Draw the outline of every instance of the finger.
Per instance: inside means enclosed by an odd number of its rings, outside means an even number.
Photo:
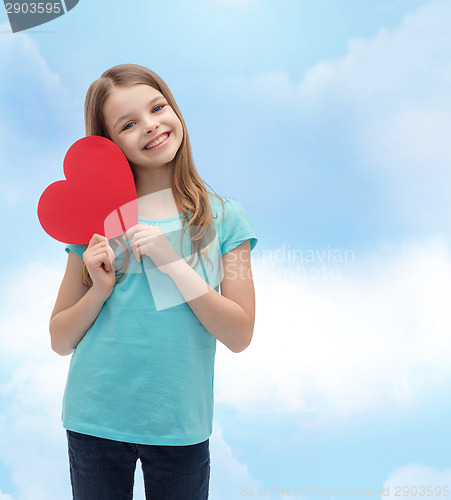
[[[96,233],[94,233],[93,236],[92,236],[88,246],[93,246],[93,245],[103,241],[104,243],[104,241],[108,242],[109,241],[106,237]]]
[[[101,254],[101,261],[105,270],[106,271],[110,271],[113,269],[114,259],[114,253],[113,255],[113,259],[110,252],[108,248]]]
[[[142,237],[137,237],[139,236],[135,235],[132,240],[130,246],[131,244],[131,249],[135,258],[137,262],[141,262],[142,255],[142,251],[141,248],[143,244],[143,240]]]
[[[140,251],[139,245],[135,244],[137,243],[132,242],[131,247],[132,252],[134,256],[138,263],[139,261],[140,263],[140,257],[139,259]]]
[[[91,249],[89,250],[106,249],[108,245],[109,246],[107,241],[102,241],[95,244],[94,243],[91,247],[87,247]]]
[[[114,268],[115,254],[113,250],[109,244],[108,246],[108,253],[111,266],[111,268]]]
[[[97,244],[90,248],[88,247],[87,251],[86,252],[88,257],[91,256],[96,256],[102,253],[106,252],[111,256],[110,250],[108,250],[109,246],[109,245],[104,242],[101,242]],[[114,256],[114,252],[112,252],[113,254]]]
[[[99,248],[94,250],[87,256],[89,260],[94,263],[95,267],[101,267],[103,264],[106,271],[110,271],[114,266],[114,252],[108,250],[108,248]]]
[[[136,248],[138,248],[143,245],[146,240],[147,242],[148,236],[149,236],[147,232],[143,231],[142,232],[136,233],[133,237],[131,241],[131,245],[132,245]]]
[[[106,252],[104,260],[104,265],[105,271],[109,272],[113,270],[114,270],[114,258],[112,259],[109,251]]]
[[[107,271],[111,269],[111,265],[110,260],[108,254],[109,253],[105,251],[91,256],[91,261],[94,265],[95,267],[99,268],[103,266]]]
[[[128,229],[124,234],[124,238],[127,240],[134,236],[135,234],[144,231],[148,230],[153,227],[145,224],[138,224]]]
[[[140,224],[138,224],[128,229],[124,234],[124,238],[127,240],[134,236],[136,232],[137,232],[141,229],[139,229]]]
[[[141,233],[143,234],[139,236],[140,237],[136,236],[137,240],[142,245],[151,241],[155,242],[160,245],[160,242],[168,241],[166,235],[161,233]]]

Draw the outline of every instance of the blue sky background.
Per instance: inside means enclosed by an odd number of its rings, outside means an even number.
[[[211,499],[230,500],[257,495],[258,488],[342,488],[343,494],[327,494],[337,499],[350,489],[373,489],[376,498],[383,484],[395,499],[395,486],[448,486],[451,495],[450,431],[451,277],[450,239],[451,5],[448,0],[380,0],[356,2],[352,0],[199,0],[161,4],[141,0],[81,2],[72,11],[46,25],[12,35],[5,10],[0,7],[0,197],[6,241],[1,258],[0,415],[0,500],[57,500],[71,497],[65,433],[60,422],[62,396],[70,357],[59,357],[51,350],[47,325],[65,267],[64,245],[51,239],[40,227],[35,210],[41,193],[51,183],[62,178],[62,161],[69,146],[84,135],[83,104],[88,85],[110,66],[128,62],[146,65],[162,76],[172,90],[188,126],[196,166],[201,176],[217,193],[241,200],[260,237],[252,258],[258,310],[251,347],[237,356],[218,343],[215,383],[216,406],[212,447]],[[134,498],[144,498],[139,461]]]

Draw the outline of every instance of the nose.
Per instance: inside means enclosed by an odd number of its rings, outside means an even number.
[[[155,116],[150,114],[145,118],[144,125],[144,132],[147,133],[155,131],[158,127],[158,122]]]

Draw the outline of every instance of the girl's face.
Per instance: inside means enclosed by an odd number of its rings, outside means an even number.
[[[135,84],[114,89],[104,102],[103,112],[106,129],[111,140],[119,146],[131,164],[136,169],[146,169],[170,163],[174,158],[181,144],[183,137],[183,130],[181,122],[162,94],[151,86],[144,84]],[[165,139],[159,144],[152,144],[162,138]]]

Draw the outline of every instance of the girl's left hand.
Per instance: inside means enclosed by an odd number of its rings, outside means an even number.
[[[143,254],[149,256],[161,272],[168,273],[169,268],[163,268],[168,264],[173,263],[181,259],[168,240],[161,228],[157,226],[151,226],[143,224],[137,224],[126,231],[123,237],[127,240],[132,237],[131,248],[133,254],[138,262],[141,262]]]

